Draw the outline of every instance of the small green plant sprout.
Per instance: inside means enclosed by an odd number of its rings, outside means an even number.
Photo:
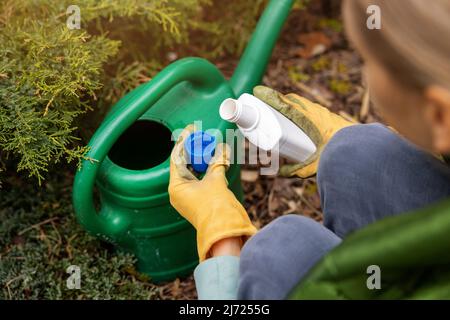
[[[291,81],[295,83],[300,82],[307,82],[309,79],[310,81],[310,76],[307,74],[300,71],[299,68],[298,68],[294,66],[290,66],[288,69],[288,75]]]
[[[345,80],[335,79],[331,79],[329,82],[329,86],[330,90],[337,94],[346,95],[349,93],[350,93],[352,85],[349,81]]]
[[[312,63],[311,68],[316,72],[320,72],[329,68],[330,68],[331,64],[331,62],[329,58],[325,56],[321,56]]]

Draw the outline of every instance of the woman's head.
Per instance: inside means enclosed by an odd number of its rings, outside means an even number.
[[[365,60],[366,75],[372,99],[378,111],[385,120],[407,138],[419,145],[434,152],[450,153],[450,2],[446,0],[435,0],[431,1],[417,0],[345,0],[343,7],[345,24],[348,35]],[[369,16],[366,12],[367,8],[374,4],[379,6],[381,15],[381,29],[369,29],[366,23]]]

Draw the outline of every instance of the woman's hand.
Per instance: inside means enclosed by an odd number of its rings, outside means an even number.
[[[317,147],[317,151],[308,159],[303,163],[284,165],[280,170],[280,174],[284,176],[291,176],[296,175],[302,178],[306,178],[316,174],[321,153],[325,146],[335,133],[341,129],[355,124],[330,111],[318,104],[312,102],[307,99],[292,93],[284,95],[274,90],[264,86],[256,86],[253,91],[255,96],[270,105],[293,122],[308,135]]]
[[[196,128],[192,125],[188,125],[180,135],[171,154],[169,191],[170,201],[173,207],[197,229],[197,244],[200,262],[214,254],[218,255],[223,252],[226,247],[239,255],[240,247],[245,240],[256,232],[256,228],[252,224],[245,210],[242,205],[228,188],[225,173],[229,166],[229,150],[226,144],[216,145],[215,154],[210,162],[205,176],[200,180],[189,171],[184,152],[184,141]],[[223,239],[235,238],[240,243],[238,252],[235,240],[219,243]],[[214,245],[214,252],[211,251]]]
[[[210,256],[212,257],[223,256],[239,256],[242,248],[243,242],[241,237],[234,237],[232,238],[228,238],[220,240],[214,244],[213,245],[210,251]]]

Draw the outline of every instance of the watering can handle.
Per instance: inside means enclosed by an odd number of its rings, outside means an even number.
[[[120,234],[128,228],[130,224],[129,218],[124,216],[100,215],[96,211],[93,200],[94,185],[99,168],[109,151],[120,136],[157,101],[176,85],[182,82],[187,81],[195,87],[201,87],[203,91],[212,92],[226,81],[217,68],[206,60],[199,58],[185,58],[171,64],[139,89],[140,94],[135,96],[121,107],[114,109],[102,123],[89,142],[89,150],[82,164],[82,169],[76,173],[73,189],[73,197],[74,209],[80,222],[90,232],[95,235],[105,235],[113,238]]]

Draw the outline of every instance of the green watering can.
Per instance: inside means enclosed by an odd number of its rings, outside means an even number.
[[[202,129],[219,129],[225,137],[226,129],[234,129],[234,125],[220,120],[218,108],[224,99],[236,97],[246,92],[250,93],[255,85],[260,83],[279,33],[288,15],[294,0],[271,0],[265,10],[232,78],[228,82],[216,67],[208,61],[198,58],[183,58],[168,66],[150,81],[140,86],[122,98],[113,108],[89,142],[90,150],[86,156],[92,160],[84,160],[80,171],[76,174],[73,189],[73,200],[75,212],[79,221],[90,233],[115,245],[118,249],[133,253],[137,258],[137,269],[150,276],[153,282],[165,281],[190,274],[198,263],[195,229],[170,206],[168,193],[169,171],[169,157],[173,144],[170,133],[198,120],[202,120]],[[242,200],[239,165],[233,164],[227,173],[230,189]],[[94,204],[94,184],[97,188],[100,200],[98,207]]]

